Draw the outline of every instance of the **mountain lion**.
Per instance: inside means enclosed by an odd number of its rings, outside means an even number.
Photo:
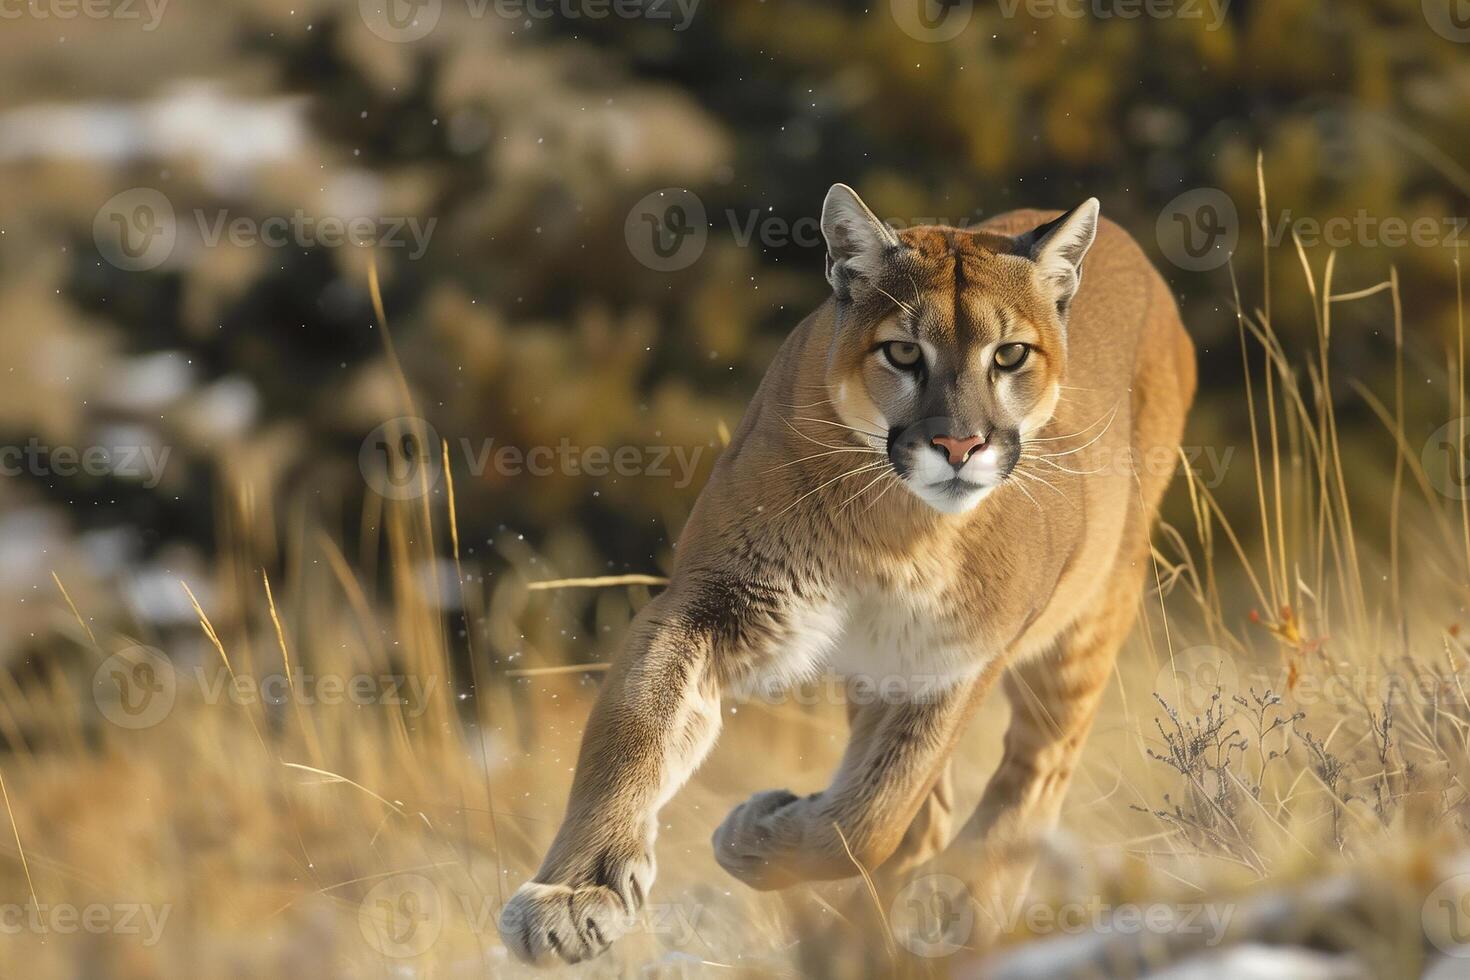
[[[1126,231],[1100,218],[1096,198],[1058,217],[1014,211],[971,230],[924,226],[897,232],[878,220],[851,189],[839,183],[828,192],[821,218],[831,296],[788,337],[682,531],[671,584],[639,613],[601,691],[584,736],[565,818],[539,871],[506,905],[498,925],[506,945],[524,961],[576,961],[596,955],[632,926],[653,882],[656,815],[709,751],[720,727],[722,693],[833,670],[855,684],[881,678],[883,697],[849,698],[850,742],[829,787],[809,796],[766,790],[736,807],[713,834],[716,858],[733,875],[758,890],[854,875],[861,866],[899,874],[945,849],[977,852],[1052,826],[1117,653],[1134,620],[1148,561],[1150,526],[1172,473],[1195,384],[1194,352],[1167,285]],[[949,759],[969,715],[1000,677],[1013,709],[1002,758],[975,813],[951,841]]]

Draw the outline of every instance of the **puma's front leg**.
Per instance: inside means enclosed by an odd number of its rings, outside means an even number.
[[[823,792],[800,798],[784,790],[759,793],[733,810],[714,834],[715,857],[726,870],[750,886],[762,890],[780,888],[805,880],[829,880],[858,874],[855,861],[872,870],[889,858],[904,838],[953,749],[972,704],[972,690],[988,681],[988,675],[929,693],[921,700],[867,706],[854,713],[849,745],[832,784]]]
[[[656,875],[653,851],[657,812],[705,757],[720,727],[719,697],[708,638],[670,616],[663,596],[647,607],[634,626],[627,648],[609,672],[584,734],[565,819],[538,873],[518,890],[502,911],[498,926],[506,946],[525,962],[543,962],[556,957],[573,963],[597,954],[632,926]]]

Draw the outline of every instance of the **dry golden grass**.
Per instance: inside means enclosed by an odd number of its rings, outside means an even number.
[[[510,570],[491,578],[461,551],[451,485],[408,502],[371,500],[356,561],[301,518],[285,520],[287,553],[269,561],[251,543],[278,519],[242,486],[222,521],[222,555],[209,583],[194,582],[201,630],[193,643],[169,643],[173,667],[129,650],[160,638],[99,634],[58,583],[54,606],[80,657],[23,683],[0,676],[5,903],[48,909],[40,924],[0,916],[0,976],[497,976],[517,974],[493,928],[502,901],[532,870],[557,825],[598,672],[594,663],[568,668],[568,654],[605,656],[653,581],[536,589],[553,571],[514,536],[494,544]],[[1336,906],[1311,895],[1297,900],[1277,937],[1359,953],[1377,975],[1412,975],[1424,967],[1424,897],[1439,883],[1441,859],[1463,848],[1467,750],[1466,651],[1458,633],[1470,557],[1467,503],[1442,495],[1405,428],[1397,285],[1335,295],[1332,261],[1317,275],[1302,252],[1304,274],[1318,311],[1319,356],[1299,367],[1288,362],[1270,322],[1269,300],[1239,316],[1253,441],[1234,458],[1256,487],[1252,507],[1232,514],[1192,475],[1178,482],[1174,510],[1187,518],[1156,533],[1155,577],[1070,795],[1062,833],[1048,844],[1025,915],[1001,929],[1003,949],[1106,922],[1089,911],[1077,929],[1050,924],[1040,911],[1139,902],[1231,912],[1240,931],[1255,895],[1344,874],[1373,882]],[[662,815],[658,881],[644,925],[579,975],[829,975],[962,973],[981,954],[965,931],[949,956],[914,956],[912,937],[929,910],[876,895],[863,879],[775,894],[753,894],[718,871],[706,840],[728,808],[760,788],[819,788],[844,746],[843,711],[835,683],[781,704],[731,703],[715,755]],[[1400,380],[1388,397],[1359,391],[1383,421],[1379,473],[1350,472],[1330,399],[1333,307],[1344,302],[1385,302]],[[960,750],[960,804],[973,803],[998,752],[1004,707],[986,709]],[[1463,342],[1451,360],[1449,418],[1464,418]],[[366,695],[329,697],[323,682],[363,677]],[[172,689],[171,711],[143,702],[140,684]],[[95,931],[66,919],[65,906],[97,915]],[[377,703],[387,676],[408,704]],[[578,637],[590,608],[597,633]],[[250,693],[265,680],[273,699]]]

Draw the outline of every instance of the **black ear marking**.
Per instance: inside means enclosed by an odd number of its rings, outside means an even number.
[[[1014,237],[1014,253],[1035,261],[1039,252],[1041,244],[1058,228],[1075,214],[1078,208],[1073,209],[1052,220]]]
[[[1038,275],[1044,287],[1051,292],[1059,316],[1065,317],[1080,282],[1082,262],[1095,240],[1100,206],[1097,198],[1091,198],[1061,216],[1013,238],[1014,253],[1036,263]]]

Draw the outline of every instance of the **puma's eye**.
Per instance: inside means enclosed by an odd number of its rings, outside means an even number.
[[[883,351],[889,362],[900,369],[911,370],[920,364],[922,357],[922,350],[918,344],[905,342],[890,342],[883,345]]]
[[[994,356],[994,363],[1000,369],[1009,371],[1018,369],[1026,360],[1029,355],[1031,347],[1022,343],[1011,343],[1002,345],[996,349]]]

